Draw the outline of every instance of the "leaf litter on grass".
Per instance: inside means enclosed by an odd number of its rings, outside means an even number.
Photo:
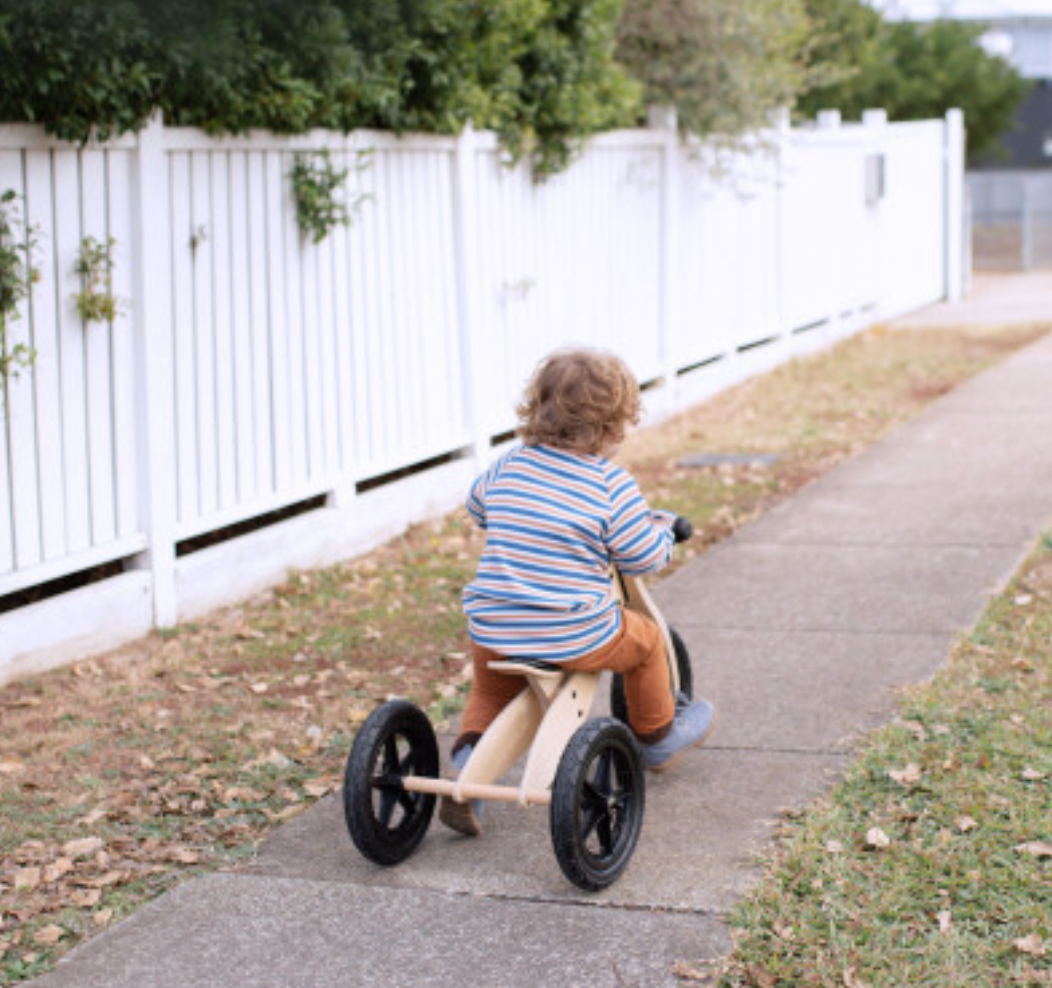
[[[869,988],[1052,985],[1052,967],[1047,948],[1052,939],[1052,591],[1042,583],[1052,561],[1052,543],[1041,545],[1004,593],[993,600],[976,628],[957,643],[946,666],[931,681],[904,692],[899,719],[870,737],[846,777],[808,812],[789,825],[771,855],[766,876],[732,913],[737,943],[720,983],[726,988],[759,985],[755,972],[764,971],[771,985],[842,986],[846,970]],[[791,917],[796,935],[790,945],[775,935],[775,926]]]
[[[461,514],[421,525],[366,556],[326,569],[292,574],[280,586],[243,603],[108,653],[0,689],[0,806],[5,824],[0,839],[0,978],[13,982],[39,974],[76,943],[138,907],[185,876],[238,864],[273,829],[337,787],[349,743],[371,709],[394,693],[411,698],[448,726],[461,705],[471,673],[458,595],[471,576],[483,541]],[[630,440],[621,459],[636,473],[651,503],[689,516],[699,535],[676,555],[682,563],[917,412],[927,401],[1036,338],[1040,328],[1026,329],[908,333],[870,332],[742,385]],[[775,452],[783,457],[771,467],[683,468],[677,461],[698,450]],[[70,854],[70,842],[91,841],[92,853]]]

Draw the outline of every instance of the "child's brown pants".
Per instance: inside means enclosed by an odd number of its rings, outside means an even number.
[[[655,743],[668,733],[674,714],[674,704],[661,634],[656,624],[648,618],[630,610],[623,610],[621,630],[615,640],[587,655],[562,663],[563,667],[577,671],[609,670],[623,675],[631,729],[643,743]],[[510,701],[526,687],[525,677],[495,672],[489,669],[488,663],[503,658],[498,653],[472,642],[474,678],[462,720],[461,731],[454,749],[468,742],[474,743]]]

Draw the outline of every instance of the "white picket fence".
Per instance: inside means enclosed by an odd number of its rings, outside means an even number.
[[[249,593],[294,567],[321,564],[363,550],[415,520],[455,504],[472,474],[514,426],[513,404],[540,356],[568,342],[604,346],[622,353],[645,383],[652,415],[662,416],[760,370],[878,320],[960,292],[963,125],[955,111],[942,121],[890,125],[878,111],[856,126],[825,114],[817,128],[772,131],[753,153],[720,158],[705,147],[682,145],[669,125],[596,137],[568,171],[538,186],[524,169],[505,166],[494,136],[467,131],[458,138],[364,132],[218,139],[154,122],[138,136],[81,148],[55,141],[34,126],[0,126],[0,192],[12,189],[35,236],[39,280],[7,334],[38,352],[33,369],[8,382],[0,427],[0,681],[95,650]],[[288,174],[295,155],[323,150],[349,172],[345,193],[356,205],[352,222],[315,245],[299,233]],[[81,287],[73,266],[85,236],[115,240],[114,291],[122,305],[114,323],[82,325],[73,299]],[[188,541],[305,501],[317,509],[190,554]],[[79,589],[43,595],[53,581],[109,564],[114,574]],[[372,479],[432,461],[435,465],[381,487]]]

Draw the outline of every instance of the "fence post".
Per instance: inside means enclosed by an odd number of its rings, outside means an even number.
[[[885,306],[883,224],[883,203],[886,193],[885,135],[888,124],[887,112],[882,107],[863,110],[861,122],[868,130],[869,136],[866,171],[866,198],[870,223],[871,242],[868,262],[870,264],[874,299],[879,311]]]
[[[678,120],[675,107],[651,107],[648,113],[648,128],[660,132],[662,140],[659,291],[657,319],[659,346],[659,364],[663,381],[662,402],[667,413],[676,410],[679,404],[676,350],[677,331],[680,314],[677,270],[678,258],[679,188],[680,174]]]
[[[138,485],[141,517],[147,534],[148,549],[133,560],[133,566],[150,570],[152,578],[154,624],[159,627],[171,626],[177,619],[175,571],[175,480],[172,363],[172,315],[170,301],[170,255],[168,171],[161,114],[156,114],[140,134],[132,168],[133,221],[135,261],[132,318],[135,335]]]
[[[456,292],[461,352],[466,417],[469,424],[472,452],[478,471],[484,469],[491,457],[488,392],[486,386],[486,367],[484,342],[479,331],[477,313],[478,286],[476,195],[478,190],[477,147],[476,133],[469,123],[457,138],[454,155],[453,186],[453,224],[455,248]]]
[[[946,112],[944,132],[944,186],[945,190],[944,243],[945,299],[951,303],[962,299],[964,279],[964,200],[965,136],[963,112],[959,109],[951,109]]]
[[[779,336],[787,335],[792,329],[788,315],[786,259],[784,246],[786,241],[786,190],[788,182],[788,158],[792,136],[790,111],[784,108],[780,108],[775,111],[771,120],[771,127],[775,149],[774,171],[776,240],[775,261],[776,268],[775,279],[776,290],[775,319],[776,331]]]
[[[1032,270],[1034,266],[1033,233],[1033,215],[1034,205],[1029,179],[1025,174],[1018,177],[1021,189],[1021,267],[1024,272]]]

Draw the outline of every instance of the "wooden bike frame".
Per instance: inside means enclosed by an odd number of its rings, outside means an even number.
[[[528,685],[495,719],[476,746],[456,781],[412,776],[403,781],[406,790],[452,797],[457,802],[480,799],[517,802],[521,806],[551,804],[551,789],[562,754],[572,735],[588,717],[599,682],[599,672],[578,672],[509,661],[489,663],[492,670],[525,676]],[[663,638],[673,692],[680,688],[677,662],[668,626],[641,580],[612,571],[613,588],[624,606],[655,621]],[[521,782],[518,787],[494,784],[524,753],[529,752]]]

